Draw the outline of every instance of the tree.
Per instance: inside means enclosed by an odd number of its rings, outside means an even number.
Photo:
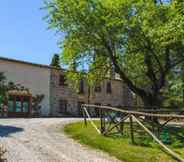
[[[116,70],[114,71],[119,74],[121,78],[134,93],[140,96],[146,106],[161,106],[165,98],[165,94],[174,79],[172,76],[178,75],[181,71],[181,65],[184,61],[184,16],[183,1],[179,0],[166,1],[147,0],[148,1],[140,0],[50,0],[46,2],[46,7],[48,11],[48,15],[46,18],[51,27],[65,33],[65,37],[60,46],[62,47],[62,62],[70,67],[74,61],[76,66],[84,65],[87,69],[86,78],[90,80],[103,79],[112,67]],[[75,73],[72,75],[77,78]]]
[[[58,54],[54,54],[54,56],[53,57],[50,65],[54,67],[61,68],[60,63],[60,59]]]
[[[2,72],[0,72],[0,104],[2,104],[4,102],[6,94],[6,86],[4,82],[6,79],[6,78]]]

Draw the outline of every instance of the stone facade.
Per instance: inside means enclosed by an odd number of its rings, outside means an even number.
[[[51,82],[50,89],[51,99],[50,97],[51,105],[51,112],[52,116],[63,115],[63,113],[68,113],[76,116],[80,116],[81,115],[80,106],[82,103],[98,105],[106,105],[118,107],[121,107],[125,105],[131,105],[132,101],[132,96],[130,92],[120,79],[110,79],[112,80],[107,79],[101,83],[98,87],[101,90],[95,90],[95,88],[90,88],[86,85],[84,80],[83,89],[83,93],[78,93],[66,85],[62,85],[58,82],[60,82],[60,77],[65,75],[64,74],[62,70],[51,69]],[[110,85],[110,92],[108,92],[107,87],[109,83]],[[62,103],[64,102],[65,104]],[[61,110],[64,109],[66,110]]]
[[[52,69],[51,72],[50,93],[51,95],[50,99],[51,107],[50,111],[51,115],[52,116],[59,116],[64,114],[67,112],[73,114],[77,114],[77,110],[76,109],[78,101],[78,97],[74,90],[73,90],[66,85],[60,85],[60,78],[61,74],[63,77],[63,71],[55,69]],[[62,101],[66,101],[67,103],[66,102],[67,111],[62,111],[61,104]]]

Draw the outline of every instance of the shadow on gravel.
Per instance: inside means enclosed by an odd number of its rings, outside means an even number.
[[[21,128],[16,127],[12,126],[0,125],[0,137],[7,137],[11,134],[23,131],[23,129]]]

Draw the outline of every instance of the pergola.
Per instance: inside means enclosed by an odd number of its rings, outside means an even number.
[[[32,95],[29,91],[25,90],[11,90],[7,92],[8,96],[8,116],[11,117],[26,117],[30,116],[30,115],[32,111]]]

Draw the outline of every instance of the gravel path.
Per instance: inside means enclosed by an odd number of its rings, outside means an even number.
[[[50,118],[44,118],[42,119],[0,119],[0,143],[7,151],[4,158],[7,158],[8,162],[119,162],[114,157],[110,157],[106,154],[96,150],[90,149],[77,143],[59,131],[65,124],[79,119],[72,119]]]

